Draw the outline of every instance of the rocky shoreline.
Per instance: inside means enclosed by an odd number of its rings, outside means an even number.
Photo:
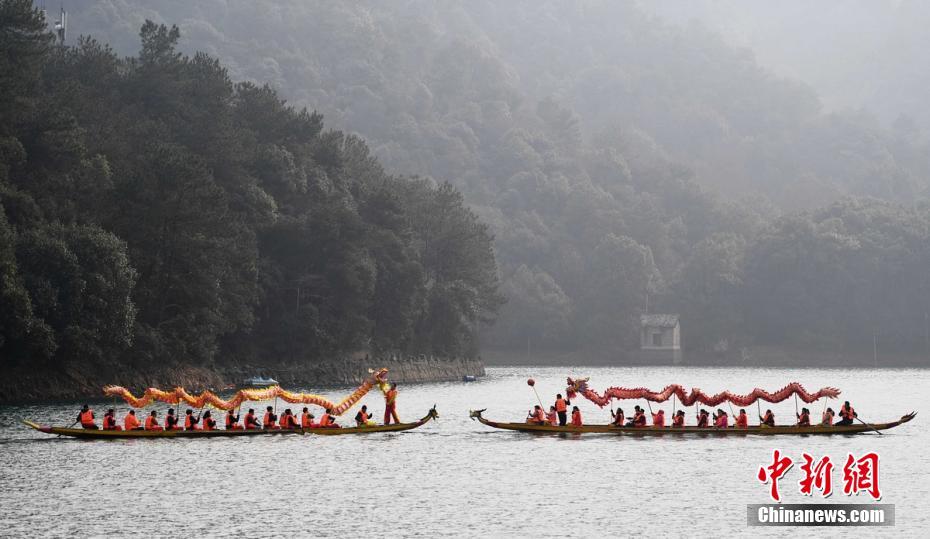
[[[389,380],[400,383],[415,383],[459,381],[465,376],[485,376],[484,362],[479,358],[450,358],[421,355],[375,359],[361,357],[314,363],[310,365],[287,364],[265,365],[216,365],[211,368],[186,366],[143,370],[126,367],[102,369],[98,366],[72,364],[61,370],[52,372],[38,372],[25,366],[14,369],[5,369],[0,377],[0,400],[1,404],[101,398],[101,387],[110,384],[119,384],[139,393],[147,387],[170,388],[181,386],[192,392],[206,389],[219,390],[241,383],[246,377],[259,376],[274,378],[286,388],[296,388],[358,385],[369,376],[368,369],[387,368]]]

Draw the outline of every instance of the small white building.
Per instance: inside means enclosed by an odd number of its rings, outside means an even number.
[[[641,339],[640,356],[642,360],[665,363],[666,362],[680,363],[682,358],[680,335],[680,322],[678,314],[643,314],[641,318],[640,341]]]

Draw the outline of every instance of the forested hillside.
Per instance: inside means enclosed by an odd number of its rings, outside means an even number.
[[[815,91],[799,81],[781,78],[762,68],[748,51],[734,48],[701,26],[669,26],[632,3],[605,1],[563,2],[286,2],[106,0],[70,5],[70,32],[94,36],[124,54],[136,54],[139,27],[148,19],[181,27],[178,50],[218,57],[234,79],[268,83],[290,101],[323,114],[328,124],[361,136],[390,174],[417,174],[454,185],[494,236],[504,304],[496,325],[481,327],[481,342],[492,347],[606,351],[612,357],[636,346],[639,317],[645,310],[681,313],[686,350],[727,353],[749,344],[793,345],[834,350],[870,346],[877,335],[886,347],[907,351],[927,351],[930,281],[919,269],[930,257],[927,199],[930,182],[930,144],[918,125],[903,121],[887,127],[865,111],[826,114]],[[264,182],[290,174],[291,167],[263,154]],[[264,304],[286,305],[289,291],[278,283],[262,292]],[[490,313],[500,300],[490,287],[478,288],[482,313]],[[459,269],[440,248],[422,261]],[[434,244],[415,238],[435,228],[412,225],[413,246]],[[445,326],[440,317],[430,316],[433,329],[419,331],[420,339]],[[291,195],[266,188],[278,205],[287,206]],[[491,266],[476,261],[482,282],[491,282]],[[255,327],[280,332],[288,325],[258,321]],[[350,328],[359,326],[338,312],[321,309]],[[259,143],[279,135],[252,127]],[[307,293],[305,304],[317,310],[317,292]],[[235,332],[244,348],[253,342],[247,333]]]
[[[452,185],[388,175],[360,138],[325,128],[320,114],[290,107],[269,86],[234,82],[220,61],[206,54],[184,55],[177,51],[178,28],[144,22],[138,53],[122,58],[105,45],[88,37],[67,48],[56,46],[40,14],[25,0],[0,1],[0,329],[0,358],[5,369],[28,366],[33,372],[79,364],[85,370],[119,365],[145,369],[240,360],[269,363],[310,361],[358,352],[474,355],[476,322],[491,320],[501,303],[491,235]]]

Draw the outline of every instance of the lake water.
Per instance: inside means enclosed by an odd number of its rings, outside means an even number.
[[[779,370],[724,368],[519,368],[488,368],[488,376],[475,383],[445,383],[401,386],[398,402],[402,421],[420,418],[435,402],[441,419],[408,433],[329,437],[311,435],[197,440],[78,441],[44,435],[18,424],[23,417],[66,426],[77,414],[79,403],[0,407],[0,536],[246,536],[250,537],[449,536],[491,537],[688,536],[730,533],[769,536],[930,536],[930,437],[926,429],[930,370]],[[812,390],[829,385],[839,387],[866,421],[888,421],[914,409],[926,414],[883,435],[816,437],[652,437],[534,435],[496,430],[469,420],[468,409],[487,408],[486,418],[519,421],[537,400],[525,380],[532,376],[546,405],[565,388],[565,377],[591,376],[590,387],[599,391],[612,385],[658,389],[671,382],[711,392],[727,389],[742,393],[757,387],[774,390],[793,380]],[[768,503],[768,487],[755,479],[758,466],[769,464],[774,447],[798,461],[802,452],[833,457],[835,495],[827,499],[799,495],[800,464],[794,466],[780,484],[784,503],[870,503],[869,497],[849,498],[842,494],[842,465],[847,454],[879,453],[882,502],[896,504],[895,528],[746,528],[746,503]],[[579,397],[573,404],[579,404],[587,422],[607,422],[610,413]],[[794,401],[773,405],[777,418],[786,421],[794,415]],[[384,399],[373,393],[364,399],[379,417]],[[338,400],[352,388],[318,391]],[[109,401],[95,404],[99,419]],[[819,417],[819,403],[809,408]]]

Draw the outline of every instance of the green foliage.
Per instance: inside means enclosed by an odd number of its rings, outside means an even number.
[[[360,138],[323,128],[321,115],[290,107],[268,86],[232,82],[224,66],[206,54],[187,56],[178,51],[179,28],[144,22],[139,55],[123,58],[91,38],[83,38],[73,47],[52,47],[44,24],[29,2],[0,1],[4,104],[0,156],[0,358],[11,361],[41,360],[59,366],[78,359],[98,365],[206,364],[229,360],[304,362],[358,352],[475,354],[473,319],[491,320],[501,303],[491,236],[453,187],[388,176]]]

